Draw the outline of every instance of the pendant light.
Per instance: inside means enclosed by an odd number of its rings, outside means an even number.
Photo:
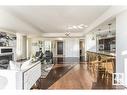
[[[92,40],[95,40],[94,31],[93,34]]]
[[[97,28],[97,36],[100,37],[102,36],[100,31],[101,31],[100,27],[98,30]]]
[[[111,34],[111,27],[112,23],[110,23],[108,24],[109,28],[109,32],[108,30],[109,34]]]
[[[95,37],[93,35],[92,40],[95,40]]]

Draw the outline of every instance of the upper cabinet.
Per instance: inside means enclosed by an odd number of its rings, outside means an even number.
[[[112,38],[106,38],[98,39],[98,50],[101,51],[110,51],[114,52],[116,48],[115,47],[115,37],[110,37]]]

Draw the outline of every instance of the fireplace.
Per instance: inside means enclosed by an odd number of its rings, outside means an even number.
[[[8,69],[9,65],[9,61],[12,60],[13,60],[13,49],[10,47],[0,47],[0,69]]]
[[[10,55],[6,55],[0,56],[0,69],[7,69],[9,65],[9,61],[12,60],[12,54]]]

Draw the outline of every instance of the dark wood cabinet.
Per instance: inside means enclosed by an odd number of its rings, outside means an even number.
[[[110,51],[110,47],[111,39],[105,39],[104,42],[104,50],[108,51],[109,49]]]
[[[100,39],[99,42],[99,44],[104,44],[104,39]]]
[[[100,50],[110,51],[111,49],[111,44],[114,45],[115,45],[115,37],[110,38],[100,39],[99,40],[99,50]],[[102,48],[103,45],[103,50]],[[102,49],[100,49],[100,48],[101,48]]]

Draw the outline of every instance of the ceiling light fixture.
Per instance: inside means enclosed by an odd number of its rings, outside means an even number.
[[[78,26],[79,29],[83,29],[83,27],[82,26]]]
[[[101,35],[101,29],[99,29],[101,28],[97,29],[97,36],[100,37]]]
[[[93,35],[92,40],[95,40],[94,36]]]
[[[92,35],[93,34],[92,40],[95,40],[95,35],[93,31]]]
[[[88,28],[88,25],[84,25],[85,28]]]
[[[110,29],[112,24],[110,23],[108,24],[109,28],[109,33],[111,33],[111,30]]]
[[[83,24],[78,25],[82,27],[85,25]]]
[[[77,26],[73,26],[74,29],[77,29]]]
[[[65,33],[66,37],[70,37],[70,32],[67,32]]]
[[[81,24],[79,25],[72,25],[74,26],[69,25],[67,28],[68,30],[75,29],[80,29],[87,28],[89,26],[87,25]]]
[[[86,28],[89,26],[87,25],[81,24],[78,26]]]
[[[58,40],[63,40],[63,38],[58,38]]]

